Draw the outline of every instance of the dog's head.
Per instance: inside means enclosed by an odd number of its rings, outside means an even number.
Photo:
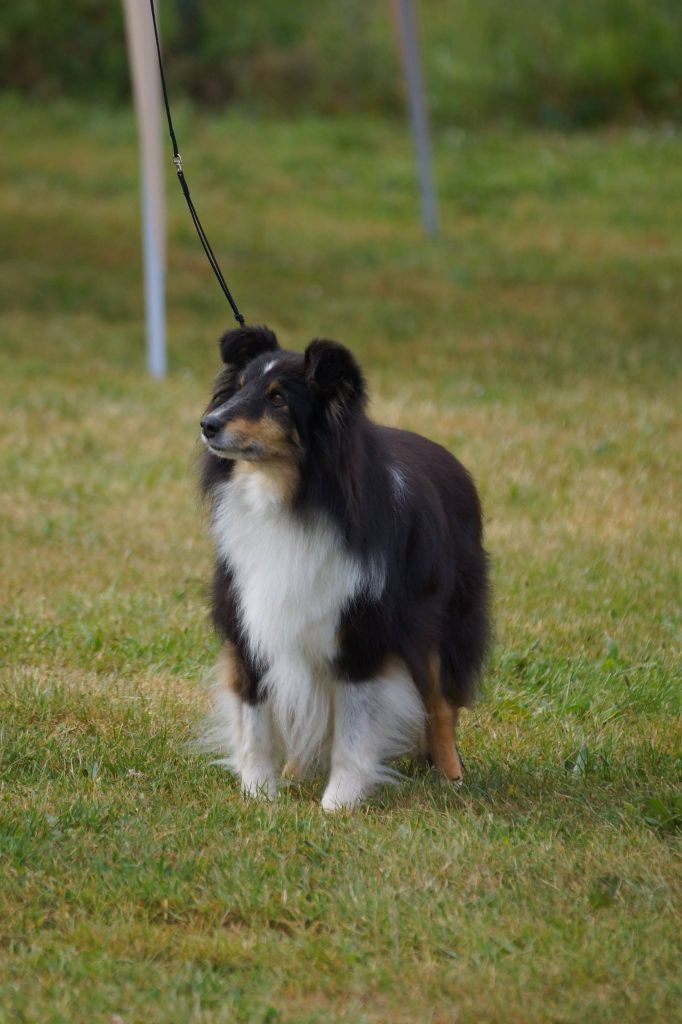
[[[301,462],[314,445],[346,430],[364,407],[365,389],[361,371],[352,353],[338,342],[321,340],[311,342],[303,354],[282,350],[274,333],[265,327],[240,327],[225,334],[219,343],[224,367],[216,379],[212,398],[201,420],[201,436],[209,451],[216,457],[254,462],[280,461]]]

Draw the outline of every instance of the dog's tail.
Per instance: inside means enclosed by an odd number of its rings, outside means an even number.
[[[490,604],[489,563],[485,552],[480,546],[475,553],[470,555],[471,563],[463,577],[467,586],[461,585],[453,595],[449,604],[444,638],[441,648],[441,685],[445,696],[457,707],[471,705],[476,698],[480,680],[492,643]]]

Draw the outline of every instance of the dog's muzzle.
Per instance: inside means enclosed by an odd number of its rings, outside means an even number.
[[[233,433],[219,415],[209,414],[200,421],[202,439],[212,453],[223,458],[256,461],[263,458],[264,453],[261,445],[246,438],[239,433]]]

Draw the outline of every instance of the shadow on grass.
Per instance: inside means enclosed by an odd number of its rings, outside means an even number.
[[[629,831],[653,830],[662,838],[671,836],[680,830],[682,815],[678,797],[669,784],[653,781],[648,768],[648,749],[640,752],[639,764],[627,759],[632,772],[621,771],[615,778],[612,771],[600,771],[598,765],[591,767],[588,774],[577,775],[569,759],[540,769],[533,759],[484,762],[478,759],[465,766],[465,782],[455,785],[445,780],[437,770],[425,764],[405,760],[397,765],[402,777],[376,791],[361,811],[350,812],[384,817],[395,813],[445,816],[453,821],[459,818],[490,835],[532,832],[535,839],[558,834],[570,835],[604,825]],[[284,786],[278,797],[278,803],[285,807],[311,808],[319,803],[325,780],[319,776]],[[670,774],[675,768],[675,756],[655,754],[664,761]],[[225,781],[230,790],[234,783]]]

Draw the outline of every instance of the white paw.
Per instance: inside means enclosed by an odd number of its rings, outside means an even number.
[[[362,778],[349,772],[345,771],[332,773],[322,798],[321,805],[325,811],[332,812],[344,809],[352,809],[360,803],[368,791],[368,787]]]
[[[241,772],[241,791],[243,796],[272,800],[277,796],[277,776],[272,766],[256,764]]]

